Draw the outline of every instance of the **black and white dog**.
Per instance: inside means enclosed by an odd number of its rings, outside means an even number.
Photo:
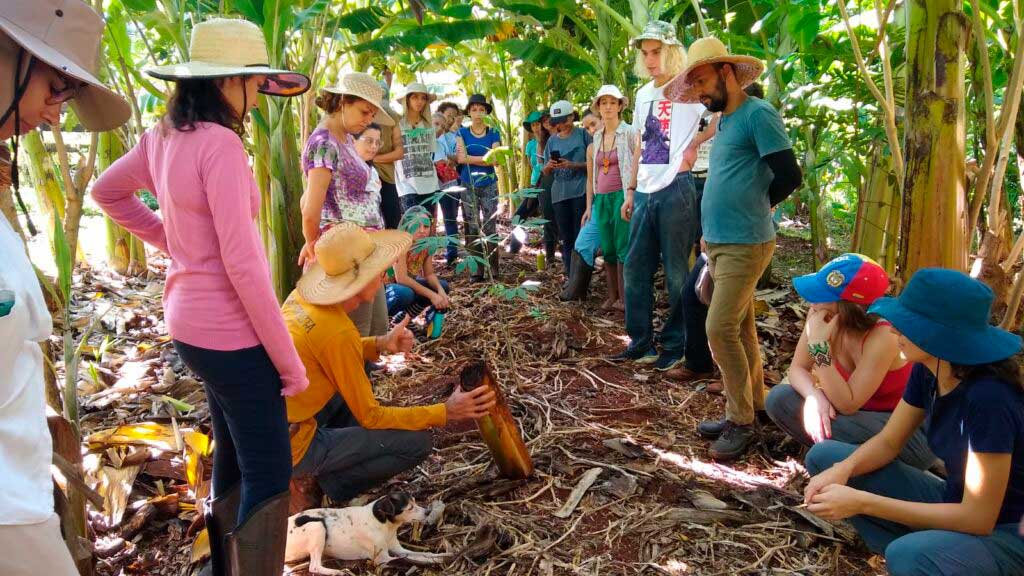
[[[324,508],[307,510],[289,518],[286,553],[286,562],[295,562],[309,557],[309,573],[341,576],[342,571],[323,567],[323,556],[344,560],[361,560],[372,559],[376,565],[384,564],[396,558],[404,558],[416,563],[438,563],[449,555],[410,551],[403,548],[397,537],[397,531],[402,524],[409,522],[423,522],[427,517],[426,511],[404,492],[394,492],[364,506],[335,509]]]

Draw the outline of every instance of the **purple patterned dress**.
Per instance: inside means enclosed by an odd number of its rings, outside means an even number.
[[[357,155],[352,136],[347,136],[344,144],[340,143],[327,129],[319,126],[309,137],[302,155],[303,169],[307,173],[314,168],[324,168],[330,170],[332,174],[321,213],[321,232],[332,225],[341,222],[352,222],[368,230],[380,230],[384,228],[384,223],[380,208],[380,191],[367,190],[367,185],[371,172],[370,166]]]

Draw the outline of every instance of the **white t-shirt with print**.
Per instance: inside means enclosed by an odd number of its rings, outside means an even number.
[[[395,177],[398,196],[405,196],[415,194],[432,194],[438,191],[439,185],[434,162],[434,155],[437,149],[437,140],[432,123],[428,120],[423,120],[415,127],[409,125],[403,116],[399,123],[404,151],[404,158],[395,162]]]
[[[696,133],[701,116],[706,109],[701,103],[689,104],[673,103],[664,97],[664,87],[655,87],[653,81],[640,88],[636,93],[633,125],[641,135],[641,146],[637,182],[637,191],[643,193],[657,192],[669,186],[679,171],[686,148]]]
[[[0,493],[0,525],[39,524],[54,515],[53,488],[50,472],[52,460],[52,443],[46,420],[43,355],[38,343],[48,338],[52,330],[52,324],[37,277],[27,257],[23,243],[4,215],[0,213],[0,252],[6,261],[0,268],[0,291],[5,291],[0,300],[8,300],[13,292],[14,305],[8,313],[0,317],[0,432],[0,465],[4,486]]]

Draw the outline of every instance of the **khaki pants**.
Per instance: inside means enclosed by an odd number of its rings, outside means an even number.
[[[713,271],[714,291],[708,313],[706,325],[708,340],[713,357],[721,372],[726,396],[726,418],[736,424],[747,425],[754,421],[754,410],[763,410],[765,405],[765,393],[763,369],[755,324],[754,295],[756,284],[771,260],[775,247],[775,240],[760,244],[708,244],[708,256]]]
[[[349,316],[362,337],[386,335],[389,330],[389,318],[387,312],[387,306],[385,290],[383,284],[376,294],[373,302],[360,304]]]
[[[58,516],[54,515],[49,519],[39,524],[19,525],[0,525],[0,573],[4,576],[34,576],[38,575],[57,576],[77,576],[78,572],[62,537]]]

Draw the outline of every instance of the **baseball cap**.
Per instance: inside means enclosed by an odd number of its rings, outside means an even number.
[[[571,118],[573,114],[573,107],[571,103],[565,100],[560,100],[553,104],[550,109],[550,124],[555,125],[559,124]]]
[[[868,306],[885,294],[889,286],[889,277],[882,267],[866,256],[854,253],[848,253],[835,258],[815,273],[794,278],[793,283],[794,288],[803,299],[810,303],[817,304],[845,301]]]

